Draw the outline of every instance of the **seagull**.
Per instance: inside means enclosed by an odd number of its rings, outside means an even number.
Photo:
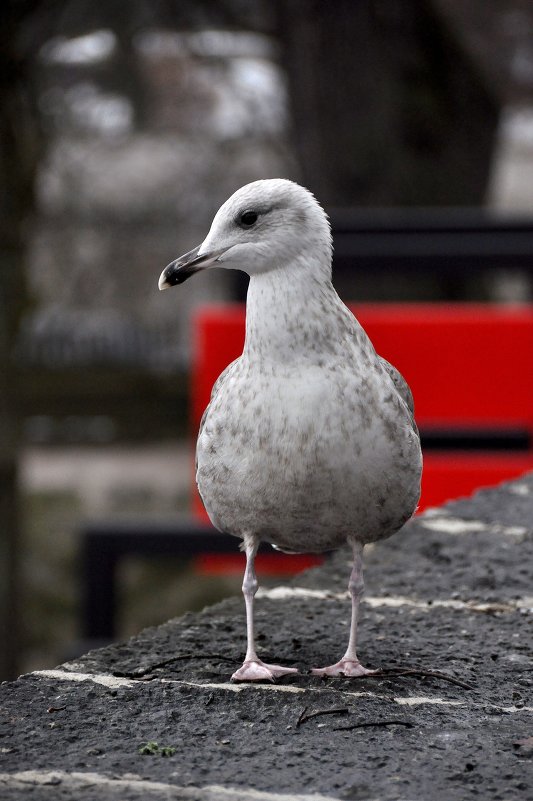
[[[419,500],[422,460],[411,391],[401,374],[377,353],[361,325],[338,296],[331,282],[332,240],[328,217],[311,192],[287,179],[258,180],[241,187],[220,207],[202,244],[170,263],[161,273],[159,289],[179,285],[197,272],[213,267],[242,270],[250,276],[246,308],[246,333],[243,353],[224,370],[213,386],[210,402],[202,418],[197,442],[196,481],[211,523],[222,532],[242,538],[246,561],[242,590],[246,607],[247,649],[243,665],[231,676],[234,681],[267,681],[298,672],[295,668],[263,663],[256,651],[254,627],[254,598],[258,585],[253,561],[262,540],[285,552],[325,552],[349,544],[353,552],[353,566],[348,585],[352,607],[349,641],[345,655],[335,664],[310,671],[319,676],[361,676],[371,672],[360,663],[356,651],[358,609],[363,589],[363,546],[393,535],[414,514]]]

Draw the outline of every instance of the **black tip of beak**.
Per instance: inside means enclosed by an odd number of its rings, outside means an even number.
[[[173,262],[166,267],[160,277],[158,285],[160,290],[162,290],[181,284],[202,268],[198,267],[177,266],[175,262]]]
[[[182,283],[192,276],[193,274],[201,269],[201,258],[198,258],[198,253],[200,245],[167,265],[161,275],[158,284],[160,291]]]
[[[182,283],[196,273],[208,267],[216,261],[218,257],[228,250],[228,247],[209,253],[198,255],[198,252],[201,246],[199,246],[167,265],[160,276],[158,284],[160,291]]]

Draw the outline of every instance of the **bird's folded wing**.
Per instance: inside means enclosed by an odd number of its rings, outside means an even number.
[[[412,393],[409,386],[404,378],[398,370],[386,360],[382,357],[379,357],[381,364],[392,380],[396,389],[406,404],[414,419],[414,402]]]

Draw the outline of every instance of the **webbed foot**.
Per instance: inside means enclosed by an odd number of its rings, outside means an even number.
[[[331,666],[311,670],[311,674],[326,677],[334,677],[338,676],[357,677],[374,673],[375,671],[366,668],[357,660],[343,658],[342,660]]]
[[[232,681],[268,681],[273,682],[275,679],[285,675],[298,673],[297,668],[291,668],[274,665],[266,664],[260,660],[248,660],[243,663],[242,667],[237,670],[231,677]]]

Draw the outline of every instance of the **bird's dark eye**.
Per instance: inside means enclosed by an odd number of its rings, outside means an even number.
[[[240,214],[238,221],[241,226],[245,228],[248,228],[254,225],[257,221],[258,217],[258,212],[251,210],[247,210]]]

